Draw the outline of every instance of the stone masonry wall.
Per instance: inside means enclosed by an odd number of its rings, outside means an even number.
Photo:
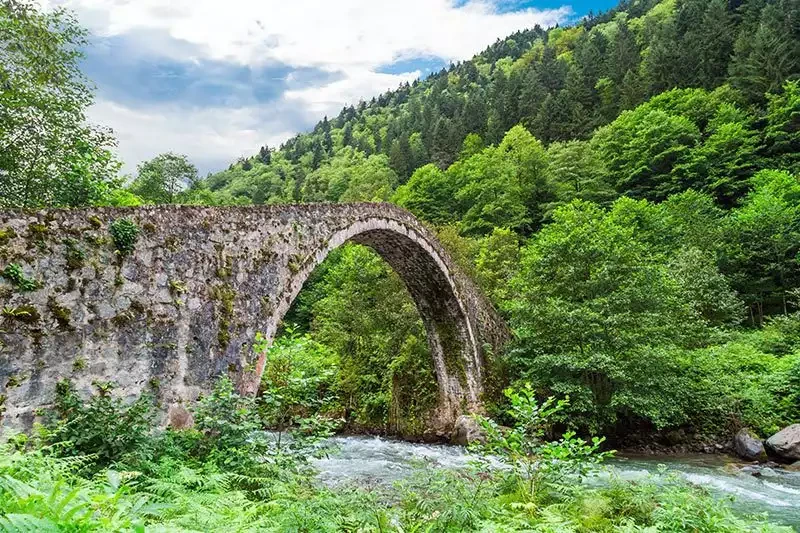
[[[3,425],[26,428],[32,424],[39,408],[51,402],[57,380],[70,377],[83,392],[90,392],[93,380],[116,382],[118,393],[131,398],[150,388],[173,418],[181,418],[184,406],[208,390],[217,376],[227,373],[237,378],[243,391],[254,393],[264,364],[250,349],[257,330],[270,339],[308,276],[331,250],[350,240],[372,247],[396,270],[407,285],[425,323],[439,383],[439,404],[429,423],[444,435],[460,412],[480,409],[486,347],[497,351],[508,337],[505,326],[471,281],[460,272],[429,230],[406,211],[387,204],[311,204],[297,205],[216,208],[177,206],[0,212],[0,270],[11,264],[20,265],[26,278],[36,282],[34,290],[22,290],[7,277],[0,279],[0,408]],[[120,217],[134,221],[141,231],[132,253],[124,257],[116,249],[108,227]]]

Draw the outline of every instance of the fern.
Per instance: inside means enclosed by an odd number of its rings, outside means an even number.
[[[62,531],[57,524],[46,518],[40,518],[24,514],[15,514],[13,513],[0,516],[0,532],[5,533],[58,533]]]

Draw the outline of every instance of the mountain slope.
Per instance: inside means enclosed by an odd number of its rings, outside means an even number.
[[[478,134],[484,144],[498,143],[509,129],[520,122],[542,143],[588,138],[597,127],[610,123],[625,109],[631,109],[667,89],[684,87],[715,88],[727,82],[738,91],[742,106],[764,106],[765,93],[779,91],[784,81],[800,74],[800,4],[792,0],[639,0],[622,2],[615,10],[571,27],[520,31],[494,44],[474,58],[357,105],[345,107],[337,117],[323,119],[311,132],[295,136],[275,151],[263,146],[260,153],[208,178],[202,201],[217,203],[250,203],[387,198],[390,190],[405,182],[415,169],[431,162],[444,169],[456,160],[468,133]],[[351,178],[379,168],[383,175],[374,184],[350,184]]]

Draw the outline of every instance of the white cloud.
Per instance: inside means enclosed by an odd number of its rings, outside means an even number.
[[[317,87],[313,87],[296,90],[289,90],[284,93],[284,99],[289,102],[296,102],[304,112],[309,120],[318,119],[324,115],[332,116],[338,114],[344,103],[350,102],[354,103],[361,99],[366,100],[390,89],[394,89],[404,82],[410,82],[420,77],[420,70],[396,75],[372,72],[363,70],[357,70],[346,74],[345,78]]]
[[[145,30],[165,31],[172,39],[195,44],[197,56],[252,65],[273,61],[300,67],[307,66],[333,70],[370,69],[405,58],[429,55],[451,60],[467,58],[495,40],[516,30],[538,24],[549,26],[564,20],[572,12],[566,7],[548,10],[526,9],[514,12],[499,12],[496,3],[489,0],[471,0],[457,7],[453,0],[290,0],[171,0],[168,4],[162,0],[47,0],[52,4],[63,5],[75,9],[94,32],[104,36],[120,35]],[[161,47],[161,54],[170,54],[171,50]],[[185,50],[180,48],[181,58],[186,59]]]
[[[119,143],[117,152],[125,164],[122,172],[133,173],[137,163],[150,159],[162,152],[169,151],[185,154],[204,172],[222,169],[241,155],[250,156],[265,143],[275,147],[290,136],[293,132],[284,112],[259,108],[191,108],[175,105],[157,105],[133,108],[106,100],[98,100],[89,111],[90,121],[113,128]]]
[[[113,128],[119,143],[117,151],[124,164],[123,172],[132,173],[138,163],[152,158],[162,152],[171,151],[188,155],[202,172],[222,169],[240,156],[252,156],[264,143],[275,148],[295,133],[299,122],[314,123],[326,114],[332,116],[338,113],[344,102],[358,101],[417,78],[419,71],[397,75],[373,73],[359,74],[319,87],[285,92],[282,99],[265,106],[232,107],[194,107],[178,104],[157,104],[133,107],[101,98],[89,109],[89,117],[92,122]]]
[[[455,0],[220,0],[39,0],[47,7],[64,6],[76,11],[81,22],[100,37],[123,36],[131,49],[119,51],[143,61],[167,60],[200,64],[201,59],[255,67],[276,63],[298,68],[313,68],[340,75],[316,86],[287,90],[279,100],[260,107],[230,108],[200,108],[187,101],[170,104],[124,104],[102,99],[89,111],[92,120],[115,129],[126,171],[132,171],[137,163],[169,150],[188,154],[202,169],[219,169],[242,154],[252,154],[263,144],[277,145],[296,131],[318,120],[323,114],[334,115],[344,105],[365,99],[419,76],[419,71],[400,74],[381,74],[379,68],[401,60],[432,56],[447,61],[467,59],[496,40],[518,30],[539,24],[546,27],[565,20],[572,13],[569,7],[549,10],[527,9],[502,13],[497,7],[503,0],[470,0],[457,6]]]

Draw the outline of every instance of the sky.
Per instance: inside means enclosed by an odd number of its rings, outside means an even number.
[[[97,87],[95,103],[88,112],[90,121],[113,129],[119,143],[117,150],[125,173],[134,173],[138,164],[166,151],[186,154],[202,174],[223,169],[240,157],[254,155],[263,144],[275,147],[296,133],[310,128],[325,115],[336,116],[344,105],[357,103],[437,70],[453,61],[468,59],[499,38],[540,23],[544,27],[573,22],[591,10],[598,12],[614,7],[616,0],[83,0],[43,0],[45,8],[69,7],[92,35],[82,68]]]

